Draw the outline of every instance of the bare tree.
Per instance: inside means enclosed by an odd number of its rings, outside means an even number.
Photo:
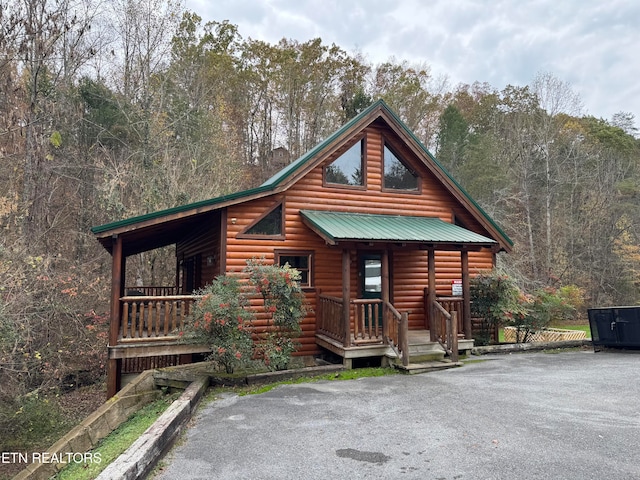
[[[59,146],[60,139],[53,127],[52,114],[57,97],[91,53],[91,48],[87,42],[92,16],[88,12],[93,11],[90,4],[81,0],[50,1],[34,0],[21,0],[2,4],[0,11],[3,34],[0,46],[6,56],[3,61],[2,70],[13,75],[14,94],[17,98],[13,106],[12,116],[19,127],[24,142],[22,168],[20,204],[20,215],[22,219],[22,239],[31,248],[38,248],[42,243],[47,227],[47,204],[55,187],[50,161],[52,147]]]

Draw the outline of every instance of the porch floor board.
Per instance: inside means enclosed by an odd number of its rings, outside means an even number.
[[[157,341],[153,342],[129,342],[119,343],[113,346],[108,346],[108,355],[110,359],[122,359],[154,356],[169,355],[179,355],[210,352],[210,348],[203,345],[183,344],[176,341],[170,341],[162,342]]]

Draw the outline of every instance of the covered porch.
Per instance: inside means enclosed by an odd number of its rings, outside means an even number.
[[[389,362],[407,366],[411,363],[442,359],[446,356],[453,362],[457,362],[459,354],[469,351],[474,347],[470,313],[465,318],[465,302],[470,310],[469,295],[455,296],[430,296],[428,288],[424,292],[425,312],[430,312],[425,319],[425,327],[420,329],[409,329],[408,312],[400,312],[385,298],[389,283],[383,290],[383,299],[353,299],[346,302],[343,298],[317,293],[316,332],[316,341],[318,345],[343,358],[343,362],[347,368],[352,368],[354,360],[375,357],[385,358]],[[370,322],[372,318],[380,318],[380,322]]]
[[[458,352],[473,348],[473,334],[471,317],[469,252],[487,249],[496,252],[497,242],[453,224],[432,217],[414,217],[319,211],[300,211],[303,222],[323,239],[329,247],[342,250],[341,295],[317,292],[316,339],[318,345],[342,357],[346,366],[352,366],[353,359],[376,356],[399,359],[403,365],[426,356],[429,352],[445,354],[457,362]],[[438,293],[436,277],[436,252],[445,251],[454,256],[459,255],[459,282],[446,294]],[[408,287],[406,279],[401,283],[394,282],[392,272],[395,257],[401,252],[404,256],[404,270],[408,269],[406,260],[428,258],[426,276],[417,267],[414,286]],[[421,295],[420,308],[403,309],[394,304],[394,296],[399,297],[410,288],[412,296]],[[379,260],[379,276],[369,279],[360,258],[371,258],[372,251]],[[370,286],[379,285],[378,298],[372,298]],[[413,318],[410,328],[409,315]]]
[[[110,314],[107,373],[107,396],[112,397],[122,386],[124,377],[149,369],[192,363],[194,357],[209,352],[206,346],[181,343],[179,332],[183,329],[193,305],[199,297],[191,292],[199,287],[203,277],[202,270],[193,259],[178,255],[181,243],[220,238],[220,212],[207,212],[202,214],[184,217],[178,214],[172,221],[156,223],[153,214],[143,218],[141,225],[124,221],[104,226],[100,241],[111,254],[111,281]],[[136,284],[127,273],[128,258],[174,244],[175,250],[173,265],[167,263],[167,270],[173,273],[174,281],[170,285]],[[211,276],[221,273],[219,263],[213,262]]]

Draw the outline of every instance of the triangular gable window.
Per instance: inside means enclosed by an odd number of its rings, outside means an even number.
[[[364,186],[363,161],[363,139],[354,145],[329,165],[325,169],[325,182],[333,184],[352,186]]]
[[[257,220],[254,224],[249,226],[243,233],[243,235],[258,236],[266,236],[270,237],[283,235],[283,223],[282,219],[283,215],[283,208],[282,203],[280,203],[261,218]]]
[[[418,191],[419,187],[419,177],[405,165],[405,164],[386,144],[384,147],[384,173],[383,188],[388,189],[411,191]]]

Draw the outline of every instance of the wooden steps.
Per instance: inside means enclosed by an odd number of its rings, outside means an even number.
[[[418,374],[442,370],[446,369],[459,367],[464,364],[461,362],[452,362],[448,360],[442,360],[438,361],[429,361],[417,363],[410,363],[406,367],[401,364],[395,364],[395,368],[406,374]]]

